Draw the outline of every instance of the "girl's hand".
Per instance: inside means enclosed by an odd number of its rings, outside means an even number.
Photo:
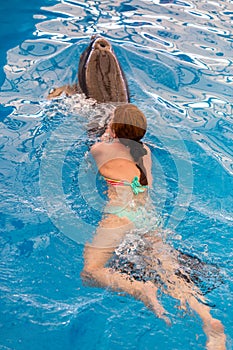
[[[104,134],[101,136],[100,140],[105,142],[109,142],[110,140],[110,135],[108,131],[107,133],[107,129]]]
[[[109,142],[113,139],[114,136],[112,131],[110,127],[111,126],[108,126],[105,131],[103,135],[102,135],[100,139],[102,140],[100,141]]]

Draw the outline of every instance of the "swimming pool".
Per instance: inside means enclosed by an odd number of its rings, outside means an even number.
[[[90,36],[96,32],[105,36],[112,44],[128,79],[132,102],[136,103],[147,115],[149,126],[146,138],[152,149],[154,186],[152,197],[166,228],[176,232],[169,239],[176,247],[196,255],[205,261],[219,264],[223,274],[223,283],[207,295],[215,306],[211,313],[224,323],[227,336],[227,348],[232,350],[232,266],[233,208],[232,115],[233,76],[232,65],[232,5],[230,1],[209,2],[155,1],[100,2],[96,1],[37,1],[32,5],[18,3],[1,4],[0,94],[1,142],[1,304],[0,338],[2,349],[60,349],[64,350],[77,349],[205,349],[205,340],[200,319],[194,314],[186,314],[177,308],[178,303],[169,297],[161,295],[162,301],[172,318],[172,326],[168,327],[154,316],[140,301],[106,290],[83,286],[79,275],[83,265],[83,242],[90,237],[100,217],[105,198],[99,181],[93,181],[96,170],[88,153],[88,141],[85,127],[87,119],[109,110],[109,106],[94,107],[88,102],[79,97],[47,101],[46,97],[50,88],[74,81],[80,54],[89,42]]]

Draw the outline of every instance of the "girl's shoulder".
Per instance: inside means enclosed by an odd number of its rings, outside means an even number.
[[[96,143],[92,145],[90,149],[91,153],[94,153],[101,150],[104,146],[105,141],[104,143],[103,141],[101,142],[96,142]]]
[[[116,151],[122,146],[117,143],[112,142],[100,141],[101,142],[97,142],[93,145],[92,146],[90,150],[92,154],[93,155],[97,154],[106,153],[116,150]]]
[[[145,143],[143,143],[143,147],[147,150],[148,153],[151,153],[149,146]]]

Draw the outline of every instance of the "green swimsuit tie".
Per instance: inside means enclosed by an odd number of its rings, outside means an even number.
[[[144,185],[142,185],[140,184],[138,176],[135,176],[131,183],[130,184],[131,187],[133,191],[133,193],[137,195],[138,194],[144,192],[147,187],[148,189],[148,186]]]

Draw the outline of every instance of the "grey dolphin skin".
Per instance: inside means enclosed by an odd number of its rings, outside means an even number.
[[[78,70],[78,79],[79,85],[75,84],[71,86],[67,85],[59,88],[54,89],[49,94],[48,98],[53,98],[59,96],[64,92],[67,96],[77,93],[84,93],[87,98],[94,98],[98,103],[117,102],[126,103],[130,101],[128,86],[124,73],[113,50],[111,45],[105,38],[98,36],[93,36],[90,44],[82,54],[80,58]]]

